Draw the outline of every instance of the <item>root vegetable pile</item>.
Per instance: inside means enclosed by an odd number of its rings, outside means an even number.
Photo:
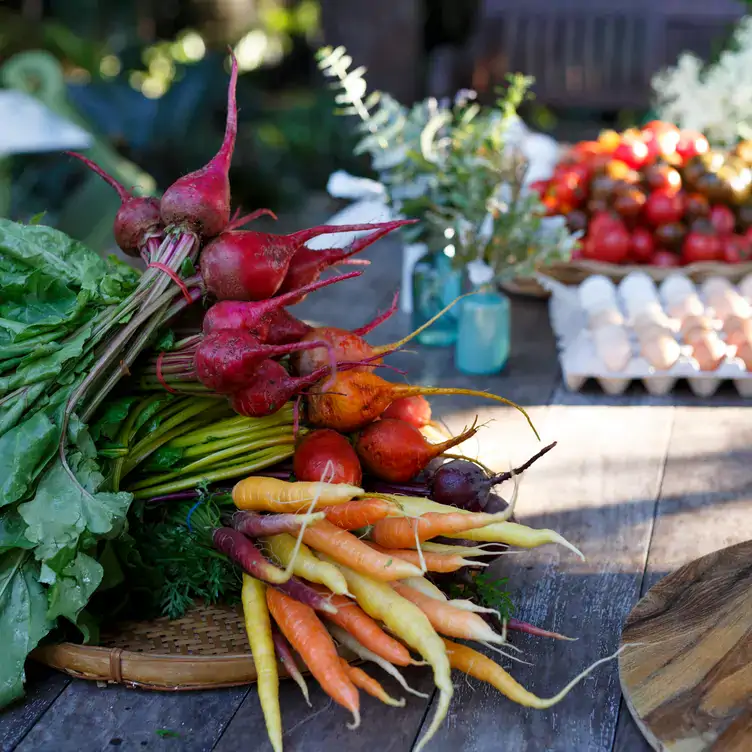
[[[206,166],[177,180],[160,199],[136,197],[86,158],[74,155],[117,191],[122,203],[113,227],[120,249],[146,263],[142,273],[101,258],[53,229],[0,220],[0,452],[5,469],[0,484],[0,633],[12,637],[0,662],[0,707],[22,694],[24,659],[40,640],[65,621],[88,639],[99,615],[179,617],[198,603],[240,600],[258,673],[259,696],[273,750],[282,750],[284,710],[279,703],[279,662],[309,699],[300,661],[327,693],[351,715],[351,729],[360,725],[360,690],[398,708],[406,699],[389,697],[369,669],[350,667],[337,652],[344,647],[397,679],[407,693],[423,696],[408,686],[399,669],[412,664],[428,664],[438,690],[437,709],[416,749],[422,749],[439,730],[452,698],[451,667],[488,682],[515,701],[540,709],[562,699],[573,684],[550,700],[538,700],[489,658],[443,639],[449,637],[505,648],[507,628],[559,639],[563,636],[512,618],[509,597],[497,580],[477,572],[508,549],[555,544],[580,552],[553,530],[534,530],[511,520],[521,474],[551,446],[514,471],[494,475],[478,464],[447,453],[481,430],[476,423],[454,437],[433,420],[427,396],[453,394],[479,397],[523,409],[492,393],[389,382],[375,372],[388,367],[382,360],[417,334],[374,348],[364,337],[395,312],[397,303],[358,330],[309,325],[287,310],[307,296],[362,275],[363,269],[324,278],[325,271],[356,261],[353,256],[412,220],[342,226],[324,225],[284,235],[239,229],[270,210],[231,219],[230,165],[237,131],[235,96],[237,65],[233,59],[225,136],[219,152]],[[312,238],[341,232],[360,233],[348,248],[313,251],[304,245]],[[491,489],[508,480],[516,484],[509,504]]]

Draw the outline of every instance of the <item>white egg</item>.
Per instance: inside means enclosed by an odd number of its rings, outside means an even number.
[[[611,280],[603,275],[593,275],[580,284],[578,290],[578,294],[581,306],[588,311],[602,310],[608,307],[617,308],[616,288]]]
[[[660,294],[664,304],[668,305],[696,293],[696,289],[694,284],[690,279],[680,273],[675,273],[668,276],[660,285]]]
[[[681,320],[691,316],[700,316],[704,313],[705,307],[699,297],[694,292],[688,296],[677,300],[667,305],[667,312],[673,318]]]
[[[619,284],[619,293],[624,300],[639,295],[647,295],[657,298],[657,292],[655,284],[651,277],[647,273],[640,271],[635,271],[628,274]]]
[[[739,290],[742,296],[743,296],[752,302],[752,272],[743,278],[739,284]]]
[[[625,299],[625,307],[630,318],[633,319],[642,313],[649,311],[663,312],[657,297],[643,296],[639,295]]]
[[[632,327],[636,330],[645,329],[651,327],[660,327],[668,330],[670,326],[670,320],[659,305],[654,303],[647,306],[635,314],[632,319]]]
[[[720,277],[710,277],[702,283],[701,290],[702,296],[708,299],[720,293],[724,290],[732,288],[732,284],[726,278]]]
[[[591,329],[596,329],[605,326],[613,325],[620,326],[624,325],[624,319],[621,313],[618,309],[611,307],[606,307],[601,310],[597,310],[590,313],[589,318],[589,324]]]
[[[614,372],[624,371],[632,356],[632,350],[626,330],[619,326],[605,326],[594,331],[593,335],[596,351],[608,370]]]

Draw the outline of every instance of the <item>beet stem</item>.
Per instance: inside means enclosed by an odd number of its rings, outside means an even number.
[[[392,303],[386,311],[378,315],[369,323],[357,329],[353,330],[353,333],[361,337],[364,337],[391,317],[398,310],[399,291],[396,291]]]
[[[488,479],[491,487],[510,479],[514,476],[520,475],[528,469],[539,459],[546,454],[556,446],[558,442],[554,441],[529,459],[518,468],[495,475]]]
[[[107,173],[98,165],[81,154],[74,151],[65,151],[64,154],[71,156],[81,161],[91,170],[112,187],[117,192],[122,203],[133,197],[131,193],[118,181]]]

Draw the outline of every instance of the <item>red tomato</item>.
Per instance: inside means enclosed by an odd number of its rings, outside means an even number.
[[[644,174],[644,180],[650,190],[664,190],[668,192],[675,193],[681,189],[682,183],[681,177],[678,171],[667,165],[653,165],[648,167]]]
[[[654,239],[650,231],[642,227],[638,227],[633,232],[631,238],[631,249],[630,256],[636,263],[647,263],[650,261],[655,249],[655,244]]]
[[[681,219],[683,212],[683,198],[681,194],[665,190],[659,190],[653,192],[648,198],[644,210],[647,221],[655,226],[677,222]]]
[[[665,250],[656,250],[653,255],[650,262],[652,266],[663,267],[676,267],[681,265],[681,259],[675,254]]]
[[[551,185],[549,191],[561,204],[573,208],[583,202],[586,197],[586,193],[585,182],[572,168],[554,177]]]
[[[631,243],[630,235],[623,223],[617,220],[611,227],[593,236],[591,253],[593,259],[608,263],[620,264],[628,259]]]
[[[750,242],[750,246],[752,247],[752,227],[749,227],[744,234],[744,237]]]
[[[605,211],[595,213],[591,218],[589,229],[589,236],[594,237],[598,237],[603,233],[612,229],[617,228],[621,225],[618,217],[610,212]]]
[[[620,143],[613,152],[614,159],[624,162],[632,169],[638,169],[644,165],[648,157],[648,147],[644,142],[638,138],[622,138]]]
[[[721,240],[723,261],[731,264],[744,262],[750,260],[750,241],[743,235],[729,235]]]
[[[693,157],[707,153],[709,150],[709,144],[706,138],[701,133],[693,131],[683,131],[680,131],[680,137],[676,147],[676,153],[684,163]]]
[[[712,205],[710,212],[710,222],[718,233],[722,235],[727,235],[733,233],[736,221],[734,213],[726,206],[722,205]]]
[[[705,261],[713,261],[720,260],[722,251],[721,242],[717,235],[713,234],[707,234],[696,231],[692,231],[685,238],[682,248],[682,261],[687,264]]]
[[[642,137],[648,149],[648,162],[652,162],[661,157],[671,158],[676,152],[676,148],[680,138],[680,134],[678,128],[672,124],[660,121],[652,121],[643,127],[642,132]]]

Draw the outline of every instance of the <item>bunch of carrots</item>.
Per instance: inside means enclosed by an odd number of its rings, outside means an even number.
[[[173,318],[203,299],[209,303],[200,327],[152,346],[154,327],[139,334],[139,350],[150,349],[136,370],[137,412],[167,392],[175,396],[156,435],[139,435],[127,418],[122,431],[118,472],[110,474],[114,491],[124,476],[138,498],[166,504],[196,496],[191,519],[215,549],[242,570],[242,600],[248,637],[258,672],[259,695],[273,749],[282,750],[278,661],[308,695],[293,649],[329,696],[353,714],[352,728],[359,726],[359,689],[393,706],[405,703],[389,696],[374,677],[340,658],[337,645],[390,673],[411,693],[399,669],[422,661],[431,667],[440,698],[434,718],[416,749],[422,749],[441,726],[452,696],[452,667],[489,683],[512,700],[530,707],[547,708],[562,698],[596,663],[550,700],[529,693],[488,656],[449,639],[473,640],[506,656],[507,628],[560,637],[513,619],[496,631],[485,618],[491,610],[468,599],[448,599],[429,577],[488,565],[481,558],[555,542],[581,553],[553,530],[535,530],[512,521],[517,475],[549,447],[516,471],[499,475],[449,451],[478,432],[475,423],[457,436],[447,436],[435,424],[425,394],[466,394],[487,398],[523,409],[489,392],[391,383],[375,373],[384,358],[417,334],[378,348],[363,338],[395,311],[396,305],[359,330],[310,326],[286,310],[312,292],[363,274],[358,270],[321,280],[326,269],[353,262],[352,256],[410,220],[347,226],[324,225],[284,236],[239,229],[270,210],[231,217],[228,172],[237,129],[235,94],[238,66],[233,59],[225,138],[219,152],[207,166],[176,181],[159,200],[135,197],[88,160],[79,157],[117,190],[123,203],[115,221],[115,236],[123,251],[144,259],[151,279],[166,275],[183,296],[168,309]],[[231,490],[234,512],[218,515],[200,507],[208,484],[242,477]],[[313,237],[336,232],[367,232],[348,248],[313,251],[304,244]],[[515,493],[509,504],[491,490],[497,483],[514,478]],[[255,422],[282,413],[271,437],[267,423],[233,423],[228,410]],[[292,454],[293,464],[279,477],[264,467]],[[248,452],[255,451],[253,467],[266,475],[250,475]]]

